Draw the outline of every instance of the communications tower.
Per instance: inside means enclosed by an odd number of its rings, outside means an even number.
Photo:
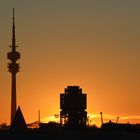
[[[8,67],[9,71],[10,72],[12,76],[11,79],[12,77],[11,82],[11,124],[12,124],[14,117],[16,113],[17,108],[16,99],[16,75],[18,71],[19,73],[19,63],[16,63],[17,60],[20,59],[20,54],[17,50],[16,52],[16,46],[17,48],[16,44],[15,29],[15,22],[14,11],[14,7],[13,10],[13,19],[12,34],[12,45],[10,45],[11,49],[11,51],[7,53],[7,58],[12,62],[8,63]]]

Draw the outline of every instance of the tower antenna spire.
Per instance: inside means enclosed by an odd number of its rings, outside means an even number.
[[[14,11],[15,11],[13,7],[13,20],[12,34],[12,50],[15,51],[16,51],[16,44],[15,31],[15,12]]]
[[[15,17],[14,8],[13,9],[13,24],[14,26],[14,21]]]
[[[13,19],[12,34],[12,45],[10,46],[12,49],[11,51],[7,53],[7,58],[12,62],[8,63],[8,67],[9,71],[10,72],[12,76],[11,83],[12,83],[11,86],[11,124],[12,124],[14,117],[16,113],[17,108],[16,97],[16,75],[19,70],[19,64],[15,62],[19,59],[20,59],[20,53],[16,51],[16,46],[15,31],[15,22],[14,7],[13,9]]]

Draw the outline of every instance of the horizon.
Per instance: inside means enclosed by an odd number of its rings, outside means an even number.
[[[108,123],[110,121],[114,123],[116,123],[117,117],[119,117],[118,123],[121,124],[140,124],[140,115],[130,116],[117,115],[107,114],[103,114],[103,117],[104,123]],[[100,113],[90,113],[86,115],[89,116],[89,126],[96,125],[94,126],[100,127],[101,125],[101,118]],[[52,122],[60,123],[60,116],[58,117],[54,117],[56,116],[55,115],[59,115],[60,114],[56,114],[51,116],[46,116],[48,117],[41,118],[41,122],[43,123],[47,123]]]
[[[139,39],[140,31],[140,18],[139,20],[140,12],[140,2],[136,0],[132,1],[116,1],[118,2],[107,0],[105,3],[103,0],[97,1],[71,0],[70,2],[61,0],[59,1],[40,1],[32,0],[29,2],[18,2],[18,0],[14,0],[13,2],[7,0],[0,2],[0,7],[2,11],[0,14],[1,20],[0,26],[2,31],[0,34],[1,40],[0,47],[0,68],[1,82],[0,87],[1,91],[0,114],[0,124],[5,123],[9,124],[10,120],[11,86],[11,76],[8,72],[7,65],[9,62],[6,56],[10,49],[7,45],[11,45],[12,25],[12,8],[15,8],[16,41],[18,46],[17,50],[21,53],[21,58],[18,62],[20,65],[20,71],[17,75],[17,103],[21,108],[27,123],[37,120],[38,116],[37,112],[41,109],[41,116],[44,118],[53,114],[59,114],[60,110],[59,106],[60,102],[59,95],[64,92],[64,88],[69,85],[79,85],[87,95],[87,113],[94,114],[98,116],[97,112],[103,112],[109,117],[107,120],[114,119],[115,116],[128,117],[124,119],[120,119],[121,122],[127,123],[127,121],[134,123],[140,123],[139,119],[140,115],[139,109],[140,105],[139,101],[140,97],[140,60],[140,43]]]

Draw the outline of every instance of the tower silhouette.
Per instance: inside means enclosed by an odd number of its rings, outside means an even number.
[[[20,59],[20,53],[16,51],[16,46],[17,48],[16,44],[15,29],[15,22],[14,11],[14,7],[13,9],[13,19],[12,34],[12,45],[10,46],[12,49],[11,51],[7,53],[7,57],[11,62],[12,63],[8,63],[8,67],[10,74],[11,72],[12,77],[11,94],[11,124],[12,124],[14,117],[15,116],[17,107],[16,102],[16,75],[19,70],[19,63],[16,63],[17,60]]]

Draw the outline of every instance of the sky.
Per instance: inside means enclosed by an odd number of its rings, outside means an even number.
[[[8,71],[7,64],[9,61],[7,58],[7,52],[11,51],[9,45],[11,45],[12,17],[12,9],[15,8],[16,34],[16,41],[18,46],[17,50],[21,53],[21,59],[17,61],[20,65],[20,71],[17,75],[17,103],[21,108],[25,118],[26,122],[32,122],[38,120],[38,109],[41,113],[41,118],[55,114],[59,114],[60,110],[60,93],[63,93],[65,88],[70,85],[75,85],[80,86],[87,95],[87,112],[93,114],[99,114],[101,111],[106,114],[117,116],[135,116],[137,117],[130,120],[134,123],[140,123],[140,119],[138,119],[140,115],[140,60],[140,1],[138,0],[23,0],[0,0],[0,55],[0,123],[10,123],[11,83],[11,75]]]

